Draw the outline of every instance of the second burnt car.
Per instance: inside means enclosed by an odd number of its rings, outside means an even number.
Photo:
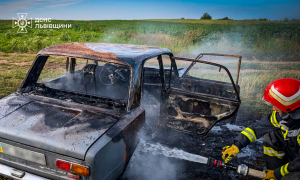
[[[159,126],[175,129],[188,133],[204,135],[219,121],[227,119],[234,119],[240,104],[238,81],[234,82],[227,68],[219,64],[201,60],[202,54],[195,59],[177,58],[168,49],[133,45],[97,43],[66,43],[48,47],[40,51],[34,61],[27,75],[18,91],[0,100],[0,174],[15,179],[31,180],[36,179],[59,179],[108,180],[117,179],[125,169],[138,143],[137,134],[143,124],[151,133]],[[209,72],[216,68],[218,72],[223,69],[220,77],[216,76],[214,80],[208,80],[199,74],[198,64]],[[229,82],[220,81],[220,79],[228,78]],[[241,60],[241,56],[232,56],[239,58],[239,67]]]

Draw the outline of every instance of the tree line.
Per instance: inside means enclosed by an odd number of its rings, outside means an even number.
[[[203,14],[200,18],[202,20],[211,20],[212,18],[212,16],[208,13],[207,12]],[[289,20],[286,16],[282,21],[286,22],[293,21],[293,22],[298,21],[299,23],[300,19],[293,19]],[[258,19],[251,19],[251,20],[266,21],[270,21],[270,19],[266,18],[260,18]],[[216,20],[232,20],[234,19],[230,19],[227,15],[226,17],[218,19]],[[183,18],[179,18],[183,20],[184,19],[186,18],[181,17]]]

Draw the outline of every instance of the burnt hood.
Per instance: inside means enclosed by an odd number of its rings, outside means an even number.
[[[75,109],[71,107],[72,103],[70,103],[70,107],[57,104],[45,103],[32,98],[15,95],[11,95],[0,100],[0,137],[9,140],[53,152],[83,160],[86,152],[91,145],[113,125],[122,117],[109,115],[102,111],[89,110],[88,108],[81,108],[77,105]]]

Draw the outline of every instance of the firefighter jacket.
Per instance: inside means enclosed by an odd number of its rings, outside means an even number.
[[[282,158],[288,159],[289,162],[279,167],[274,170],[274,174],[277,179],[281,179],[284,176],[291,172],[296,171],[300,171],[300,156],[299,152],[300,146],[300,119],[296,120],[289,117],[286,119],[281,118],[279,114],[275,111],[271,112],[273,113],[262,118],[262,119],[246,128],[235,138],[234,143],[240,150],[245,147],[252,142],[253,142],[262,136],[272,131],[280,131],[279,135],[283,135],[281,137],[276,139],[272,140],[272,143],[276,143],[283,147],[283,151],[275,151],[272,147],[268,147],[264,146],[264,155],[275,157],[279,159],[284,159]]]

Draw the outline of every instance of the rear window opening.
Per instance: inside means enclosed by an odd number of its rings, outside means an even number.
[[[77,58],[64,57],[54,56],[50,56],[47,60],[41,73],[37,81],[38,84],[44,85],[48,88],[69,92],[81,94],[107,98],[111,99],[115,99],[126,100],[128,97],[129,88],[130,84],[130,69],[126,66],[103,62]]]

